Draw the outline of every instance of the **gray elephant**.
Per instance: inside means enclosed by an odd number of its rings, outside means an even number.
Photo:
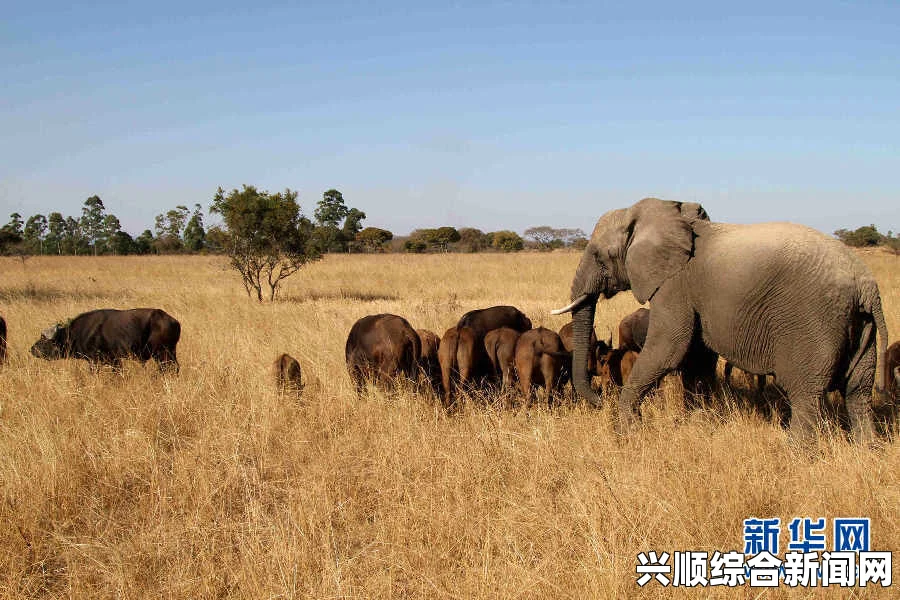
[[[808,227],[786,223],[741,225],[710,222],[701,205],[647,198],[629,208],[610,211],[599,219],[572,281],[571,304],[555,313],[574,311],[575,335],[573,378],[578,394],[596,404],[600,399],[591,388],[586,368],[596,301],[630,289],[641,304],[651,300],[653,313],[645,344],[619,397],[617,430],[624,433],[639,413],[640,400],[661,377],[677,367],[693,342],[701,341],[709,348],[748,373],[775,375],[792,406],[791,434],[806,439],[815,433],[819,402],[828,390],[838,390],[844,395],[855,440],[866,441],[873,437],[871,398],[876,366],[876,330],[880,338],[879,349],[883,357],[887,336],[878,287],[869,269],[842,243]]]

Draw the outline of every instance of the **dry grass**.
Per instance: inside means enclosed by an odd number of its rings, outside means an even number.
[[[0,310],[9,322],[11,358],[0,374],[0,595],[7,597],[500,597],[677,597],[686,593],[652,584],[641,590],[635,584],[636,553],[646,550],[742,550],[742,519],[752,516],[870,516],[875,550],[900,550],[900,444],[874,451],[849,445],[835,435],[823,434],[815,459],[794,451],[779,428],[752,413],[728,408],[684,413],[676,384],[668,382],[645,406],[644,427],[623,444],[613,438],[611,409],[589,410],[581,406],[503,410],[473,402],[451,417],[411,391],[355,398],[343,362],[343,345],[352,322],[366,314],[392,311],[440,334],[468,309],[501,303],[522,307],[537,324],[558,329],[566,320],[548,312],[565,301],[577,254],[555,253],[476,256],[330,256],[288,280],[281,303],[259,305],[246,299],[236,278],[214,257],[104,258],[54,258],[0,261]],[[129,362],[123,377],[108,370],[93,376],[82,361],[41,362],[26,353],[42,328],[90,308],[160,306],[182,322],[179,377],[161,377],[151,367]],[[890,331],[900,332],[900,257],[866,254],[881,284]],[[301,401],[275,393],[267,368],[280,351],[299,358],[308,384]],[[629,293],[598,306],[597,329],[602,336],[636,305]],[[717,588],[691,591],[692,596],[744,596],[750,592]],[[893,597],[891,590],[867,589],[860,596]]]

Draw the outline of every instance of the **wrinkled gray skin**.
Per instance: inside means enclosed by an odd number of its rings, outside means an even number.
[[[619,397],[617,430],[622,434],[633,424],[642,397],[660,378],[677,367],[695,337],[730,362],[749,373],[775,375],[792,404],[791,434],[805,439],[813,434],[817,425],[819,400],[831,389],[843,392],[856,441],[872,439],[871,393],[875,377],[877,329],[883,354],[887,336],[877,284],[867,267],[841,243],[807,227],[786,223],[739,225],[709,222],[705,210],[698,204],[645,199],[629,208],[609,211],[599,219],[575,275],[571,293],[575,331],[574,382],[579,395],[594,403],[600,403],[585,372],[596,301],[630,289],[640,304],[652,300],[653,314],[645,345]]]

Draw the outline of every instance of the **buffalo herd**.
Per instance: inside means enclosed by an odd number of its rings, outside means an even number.
[[[520,310],[512,306],[494,306],[467,312],[440,337],[428,330],[416,329],[403,317],[391,314],[368,315],[358,320],[351,329],[345,347],[347,368],[358,393],[362,393],[366,381],[371,380],[380,385],[391,384],[398,378],[424,382],[438,394],[446,406],[452,405],[461,391],[470,392],[498,387],[502,390],[518,389],[527,402],[531,401],[537,388],[543,388],[547,401],[551,404],[570,379],[573,344],[572,322],[568,323],[557,332],[541,327],[533,328],[531,320]],[[642,308],[624,318],[619,325],[619,347],[613,347],[612,336],[608,341],[598,340],[593,331],[590,338],[591,350],[588,356],[588,371],[598,378],[601,386],[622,386],[646,338],[650,312]],[[701,348],[688,355],[681,367],[685,387],[693,394],[700,394],[705,383],[708,391],[715,374],[716,356]]]
[[[461,392],[498,388],[507,392],[517,388],[527,403],[532,400],[536,386],[542,388],[548,403],[552,403],[572,376],[573,328],[570,321],[557,332],[541,327],[533,328],[531,320],[514,306],[495,306],[467,312],[441,336],[424,329],[416,329],[403,317],[391,314],[365,315],[352,326],[344,349],[349,376],[359,395],[363,393],[367,380],[386,387],[401,379],[422,383],[440,397],[445,406],[451,407]],[[43,331],[30,350],[33,356],[47,360],[73,358],[88,360],[94,368],[105,363],[119,370],[123,359],[154,360],[162,372],[179,372],[176,350],[182,328],[177,320],[157,307],[126,310],[102,309],[88,312]],[[618,326],[618,347],[613,347],[613,339],[599,340],[591,331],[587,368],[603,387],[624,385],[646,339],[651,311],[641,308],[623,318]],[[689,403],[706,397],[714,384],[718,357],[704,347],[692,348],[679,368]],[[893,413],[900,397],[900,341],[888,347],[883,364],[886,398],[882,411]],[[299,394],[303,388],[300,363],[288,354],[280,354],[272,366],[273,377],[280,391]],[[0,365],[7,360],[7,322],[0,315]],[[756,393],[759,398],[766,384],[765,376],[756,376]],[[726,385],[730,385],[732,365],[726,362],[724,373]]]
[[[399,379],[406,379],[433,391],[447,408],[453,406],[461,392],[517,389],[527,404],[533,399],[536,388],[543,388],[547,402],[552,404],[570,379],[573,348],[573,324],[568,322],[557,332],[541,327],[533,328],[531,320],[514,306],[495,306],[467,312],[440,337],[428,330],[416,329],[403,317],[391,314],[368,315],[358,320],[352,327],[346,343],[345,356],[351,379],[360,395],[369,379],[379,386],[390,386]],[[640,308],[622,319],[618,326],[618,346],[614,348],[612,338],[601,340],[591,331],[587,369],[601,388],[621,387],[627,379],[646,339],[650,318],[650,309]],[[715,389],[718,356],[699,343],[689,351],[679,367],[688,407],[707,401]],[[888,347],[884,368],[889,385],[887,392],[888,403],[894,408],[900,392],[900,341]],[[757,376],[754,402],[770,413],[763,394],[766,376]],[[725,362],[725,384],[730,386],[733,365]]]

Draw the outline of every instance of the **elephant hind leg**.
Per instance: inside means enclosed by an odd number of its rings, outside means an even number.
[[[819,408],[825,396],[824,388],[817,393],[808,389],[799,391],[788,391],[788,396],[791,401],[791,418],[788,430],[791,437],[804,444],[810,443],[815,440],[819,424]]]
[[[855,442],[869,444],[874,438],[872,399],[872,391],[875,381],[876,357],[875,337],[872,323],[867,323],[863,328],[860,338],[860,347],[850,364],[842,390],[850,422],[851,433]]]

